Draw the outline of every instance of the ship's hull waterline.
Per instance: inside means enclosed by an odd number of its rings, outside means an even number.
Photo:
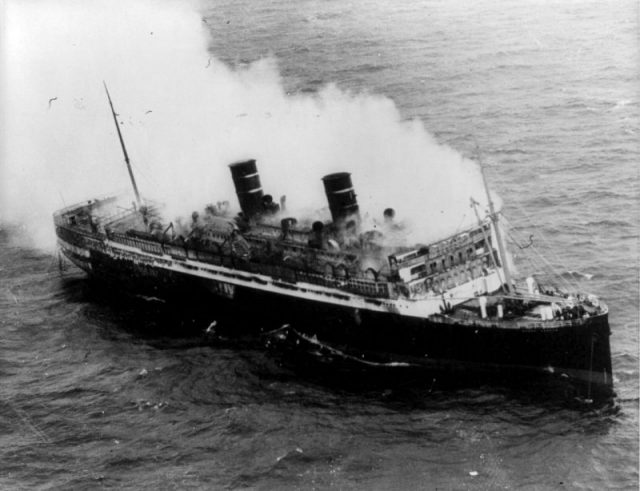
[[[219,309],[232,310],[241,316],[263,320],[262,326],[290,325],[274,336],[273,342],[285,348],[294,346],[299,357],[304,351],[346,361],[364,368],[413,372],[420,371],[427,381],[488,381],[527,384],[532,380],[543,381],[563,387],[568,395],[592,399],[612,397],[613,393],[609,339],[610,332],[606,312],[583,319],[522,327],[504,327],[502,322],[465,322],[443,315],[420,318],[382,310],[374,305],[380,301],[369,299],[369,308],[351,307],[348,295],[329,302],[300,294],[294,296],[265,287],[256,275],[250,285],[234,280],[234,270],[230,268],[227,282],[209,275],[192,261],[182,261],[181,266],[189,262],[189,271],[174,269],[169,258],[153,258],[141,251],[131,250],[117,256],[101,247],[93,248],[89,244],[98,242],[85,236],[70,240],[75,234],[68,230],[64,240],[59,238],[60,249],[70,260],[97,280],[116,284],[131,291],[158,297],[207,293],[213,321]],[[286,277],[277,281],[278,289],[296,291],[296,284]]]

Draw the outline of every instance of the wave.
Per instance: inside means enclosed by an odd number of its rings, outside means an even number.
[[[640,103],[636,100],[636,101],[629,99],[623,99],[625,100],[620,100],[616,101],[616,102],[612,108],[612,110],[617,110],[623,108],[627,106],[636,106]]]
[[[584,224],[589,227],[603,226],[612,227],[629,227],[634,225],[625,220],[603,219],[604,220],[591,221]]]
[[[385,70],[390,67],[385,64],[379,64],[365,63],[355,67],[353,70],[357,72],[372,73]]]
[[[512,63],[508,64],[500,64],[495,66],[495,68],[490,68],[490,70],[502,70],[506,69],[510,70],[517,69],[532,69],[536,68],[531,64],[525,63]]]
[[[509,155],[527,155],[530,153],[527,151],[522,149],[516,148],[512,148],[510,149],[500,149],[496,150],[496,154],[497,153]]]
[[[565,278],[574,279],[585,279],[589,280],[593,279],[595,275],[590,273],[584,273],[576,271],[569,270],[561,273],[561,277]]]

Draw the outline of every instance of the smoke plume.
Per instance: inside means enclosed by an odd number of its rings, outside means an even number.
[[[183,3],[87,1],[10,2],[7,7],[5,42],[7,58],[2,105],[5,111],[1,161],[0,222],[26,222],[38,246],[49,247],[54,243],[51,213],[65,205],[130,188],[128,177],[103,87],[103,79],[108,84],[142,195],[168,203],[171,214],[188,216],[208,203],[224,200],[237,203],[227,165],[233,161],[256,158],[264,190],[276,198],[285,194],[291,215],[327,208],[320,177],[333,171],[351,171],[361,209],[370,221],[381,218],[384,208],[395,207],[397,217],[411,227],[410,240],[425,242],[448,235],[476,221],[468,202],[470,197],[485,202],[478,166],[435,140],[418,120],[406,122],[390,98],[365,92],[351,94],[329,84],[314,94],[286,94],[275,58],[265,58],[241,68],[232,68],[207,52],[208,35],[196,5]]]

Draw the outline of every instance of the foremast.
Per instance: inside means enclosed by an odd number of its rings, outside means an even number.
[[[103,80],[103,84],[106,92],[116,128],[126,164],[134,192],[138,209],[141,205],[141,199],[132,169],[127,151],[124,142],[122,134],[118,123],[116,114],[110,96],[108,89],[105,82]]]

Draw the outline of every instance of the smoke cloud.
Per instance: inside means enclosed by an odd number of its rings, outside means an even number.
[[[350,171],[363,215],[380,220],[385,207],[395,207],[396,217],[410,226],[412,242],[429,242],[476,222],[468,198],[486,203],[478,166],[452,149],[437,143],[419,121],[405,121],[391,99],[377,94],[345,92],[330,83],[315,94],[286,94],[276,59],[266,58],[237,69],[224,64],[207,52],[208,34],[196,4],[151,2],[71,1],[8,3],[5,29],[6,65],[2,106],[5,110],[0,175],[0,222],[24,221],[39,247],[54,246],[52,214],[58,207],[131,188],[102,83],[107,82],[142,195],[167,203],[172,216],[188,216],[208,203],[224,200],[237,203],[228,167],[231,162],[255,157],[265,192],[277,197],[285,194],[290,215],[327,209],[321,177],[329,172]]]

